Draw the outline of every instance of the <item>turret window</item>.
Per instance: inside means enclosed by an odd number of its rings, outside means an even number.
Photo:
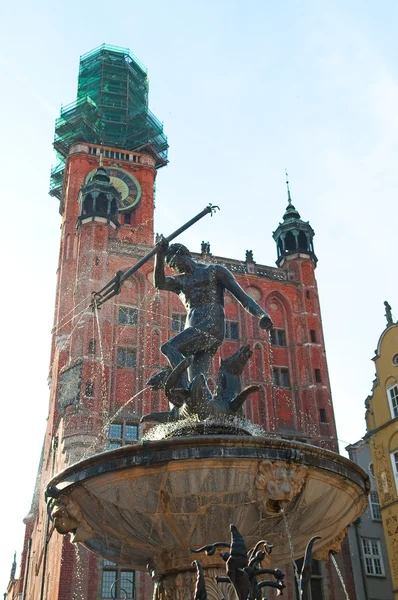
[[[91,215],[93,211],[93,200],[91,194],[89,194],[85,197],[83,205],[83,214],[86,214]]]
[[[320,418],[320,422],[323,423],[327,423],[327,419],[326,410],[324,408],[320,408],[319,410]]]
[[[298,236],[298,245],[300,250],[308,250],[308,241],[307,237],[305,233],[301,231]]]
[[[315,378],[315,382],[318,383],[322,383],[321,373],[320,369],[315,369],[314,372]]]
[[[286,251],[293,251],[297,249],[296,239],[292,232],[290,231],[286,234],[285,241],[285,247]]]
[[[316,331],[314,330],[310,330],[310,338],[312,343],[316,343],[317,342],[316,335]]]
[[[387,393],[389,401],[391,415],[393,419],[394,418],[398,417],[398,384],[395,384],[387,388]]]
[[[96,199],[96,213],[102,215],[106,215],[107,213],[107,209],[108,203],[106,195],[102,193],[100,193]]]

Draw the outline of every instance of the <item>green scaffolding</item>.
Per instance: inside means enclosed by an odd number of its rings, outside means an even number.
[[[80,57],[77,97],[73,103],[62,107],[59,118],[55,121],[55,130],[54,147],[57,153],[57,165],[51,170],[50,194],[62,200],[62,192],[65,163],[71,144],[79,141],[119,148],[124,150],[149,152],[155,159],[157,168],[164,166],[167,162],[168,143],[161,122],[148,110],[148,81],[146,68],[126,49],[105,44]]]

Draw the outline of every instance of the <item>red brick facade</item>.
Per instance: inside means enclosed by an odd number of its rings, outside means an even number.
[[[77,549],[55,532],[47,516],[44,500],[44,488],[54,474],[72,462],[107,447],[110,418],[115,423],[137,423],[144,412],[166,410],[166,403],[160,392],[153,392],[144,386],[148,378],[166,363],[159,348],[171,335],[174,314],[185,313],[177,295],[156,292],[152,283],[153,263],[149,262],[124,285],[120,295],[102,306],[97,315],[88,308],[92,291],[101,289],[118,270],[126,270],[152,247],[154,242],[154,185],[156,172],[150,155],[135,154],[135,162],[105,158],[104,167],[116,166],[133,174],[143,187],[141,201],[132,213],[130,225],[122,223],[118,231],[108,224],[93,221],[76,226],[80,212],[79,193],[87,174],[98,166],[98,157],[92,153],[93,147],[82,143],[71,148],[66,167],[56,302],[50,370],[50,397],[48,421],[41,467],[41,480],[28,517],[19,588],[23,600],[101,600],[102,561],[83,549]],[[285,256],[279,268],[198,253],[197,258],[209,262],[222,262],[230,268],[242,286],[272,316],[276,329],[284,331],[278,345],[270,343],[269,334],[258,328],[258,321],[245,312],[231,296],[226,297],[226,319],[238,324],[239,340],[227,339],[221,350],[222,357],[229,355],[248,342],[255,352],[244,372],[244,384],[259,383],[263,388],[247,402],[246,416],[269,431],[337,451],[336,433],[326,359],[314,262],[309,253],[298,252]],[[79,398],[65,402],[60,389],[65,373],[74,373],[74,382],[80,389]],[[150,595],[151,583],[146,575],[137,573],[135,583],[137,600],[146,600]],[[136,368],[117,366],[117,351],[121,348],[135,351]],[[136,323],[119,324],[120,306],[136,308]],[[340,590],[334,595],[332,584],[327,584],[330,599],[341,597]],[[212,368],[213,380],[220,357],[216,354]],[[293,580],[291,586],[285,597],[294,599]],[[276,377],[285,377],[280,386],[272,384]],[[331,581],[331,569],[325,569],[325,580]]]

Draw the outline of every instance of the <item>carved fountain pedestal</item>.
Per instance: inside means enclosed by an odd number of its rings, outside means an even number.
[[[270,437],[255,437],[236,435],[214,435],[146,441],[99,454],[70,467],[55,477],[49,485],[48,494],[55,526],[62,533],[71,532],[75,541],[105,558],[140,571],[149,570],[156,584],[156,598],[192,597],[195,577],[190,548],[197,549],[216,539],[228,539],[230,524],[235,524],[250,547],[261,538],[273,544],[272,563],[276,566],[289,562],[291,558],[282,507],[291,532],[296,558],[303,556],[309,538],[316,534],[322,538],[314,544],[314,558],[327,558],[329,550],[338,551],[347,528],[366,509],[368,486],[367,477],[359,467],[344,457],[320,448]],[[216,554],[210,557],[200,558],[207,583],[209,597],[222,597],[214,581],[215,574],[225,574],[225,562]]]

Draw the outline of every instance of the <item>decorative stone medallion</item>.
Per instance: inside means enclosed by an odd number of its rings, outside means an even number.
[[[265,509],[268,514],[277,516],[287,503],[291,502],[300,492],[304,483],[307,472],[307,466],[295,464],[282,461],[273,461],[265,460],[259,463],[259,469],[256,481],[258,499],[263,502]]]

